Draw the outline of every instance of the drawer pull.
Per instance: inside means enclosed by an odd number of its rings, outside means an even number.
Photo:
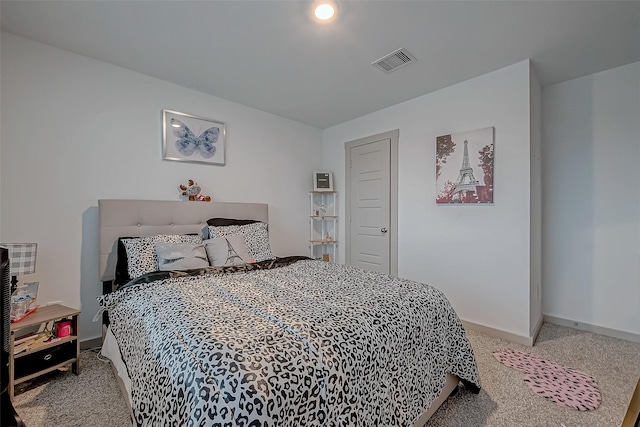
[[[43,359],[45,360],[43,361],[49,361],[52,357],[53,356],[49,353],[50,354],[46,354]]]

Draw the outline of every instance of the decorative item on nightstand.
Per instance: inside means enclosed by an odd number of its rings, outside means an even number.
[[[35,273],[36,267],[36,261],[37,243],[2,243],[1,246],[6,247],[9,251],[11,282],[10,313],[10,318],[11,322],[17,321],[34,312],[37,307],[35,303],[39,284],[38,282],[22,284],[18,286],[17,276]]]
[[[337,236],[338,232],[337,195],[336,191],[328,191],[323,189],[319,191],[314,190],[310,192],[310,254],[311,258],[331,262],[337,262],[338,241]]]
[[[55,332],[55,336],[58,338],[62,338],[70,336],[73,333],[72,328],[72,321],[67,319],[63,320],[60,320],[56,322],[55,321],[55,326],[54,328]]]
[[[11,293],[15,292],[18,283],[17,276],[19,276],[36,273],[36,263],[37,243],[0,243],[0,245],[8,249],[9,250],[10,272],[12,277],[11,284]]]
[[[36,302],[39,285],[39,281],[30,283],[23,284],[17,287],[15,292],[11,296],[10,315],[11,319],[11,323],[13,323],[21,320],[28,315],[32,314],[37,308]]]

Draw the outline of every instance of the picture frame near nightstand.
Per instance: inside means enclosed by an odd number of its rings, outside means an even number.
[[[313,191],[318,192],[332,192],[334,187],[333,184],[332,172],[313,171]]]

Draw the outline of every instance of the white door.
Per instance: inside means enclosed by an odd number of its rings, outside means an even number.
[[[388,274],[398,274],[391,268],[392,242],[396,232],[392,219],[392,139],[386,134],[382,134],[380,139],[373,137],[347,143],[348,177],[346,200],[349,217],[347,236],[347,263],[356,267],[382,272]],[[397,256],[397,237],[396,239],[396,258]],[[397,145],[397,130],[395,140]]]

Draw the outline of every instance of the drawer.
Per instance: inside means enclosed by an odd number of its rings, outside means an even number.
[[[15,359],[14,372],[14,377],[16,380],[29,375],[34,374],[51,367],[59,364],[76,357],[77,343],[73,340],[61,344],[57,346],[52,347]]]

